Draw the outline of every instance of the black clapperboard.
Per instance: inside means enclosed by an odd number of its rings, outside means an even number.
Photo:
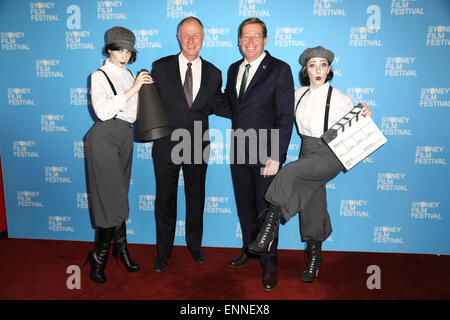
[[[388,141],[374,122],[371,117],[365,117],[360,114],[363,104],[358,104],[322,135],[321,138],[330,148],[341,162],[347,171],[349,170],[368,156]]]

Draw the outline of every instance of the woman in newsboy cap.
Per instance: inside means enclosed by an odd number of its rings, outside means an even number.
[[[126,68],[127,64],[132,63],[136,60],[135,37],[134,32],[122,27],[113,27],[106,32],[106,45],[103,52],[108,56],[103,66],[91,75],[91,95],[93,108],[98,119],[86,136],[86,151],[89,193],[91,210],[98,237],[95,247],[88,255],[85,264],[89,261],[91,265],[90,279],[98,283],[104,283],[106,279],[104,272],[112,239],[114,238],[113,256],[122,262],[129,272],[135,272],[139,270],[139,265],[130,258],[126,237],[126,221],[129,215],[128,193],[130,184],[131,169],[133,149],[133,124],[136,120],[137,110],[138,92],[143,84],[149,84],[154,82],[148,72],[142,72],[136,77]]]
[[[302,141],[301,153],[298,160],[290,163],[280,170],[268,188],[265,198],[270,204],[265,215],[265,220],[256,240],[250,244],[249,251],[255,254],[261,254],[270,249],[270,245],[278,231],[279,222],[284,223],[299,212],[301,240],[307,243],[308,260],[307,265],[301,276],[303,282],[312,282],[317,275],[322,262],[321,247],[322,243],[331,233],[332,229],[329,215],[327,211],[326,191],[325,185],[343,170],[343,166],[331,150],[320,138],[323,133],[353,108],[353,102],[344,93],[330,85],[333,75],[331,65],[334,59],[334,53],[320,46],[304,50],[300,57],[302,68],[300,72],[300,81],[303,86],[295,91],[295,118]],[[372,112],[365,103],[360,113],[365,116],[372,116]]]

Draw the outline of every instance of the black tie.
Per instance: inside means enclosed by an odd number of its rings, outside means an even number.
[[[192,63],[190,62],[186,64],[188,67],[186,71],[184,85],[184,91],[189,108],[190,108],[193,102],[193,88],[192,71],[191,67]]]

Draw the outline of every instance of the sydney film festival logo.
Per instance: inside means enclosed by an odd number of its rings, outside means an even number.
[[[61,125],[61,124],[64,120],[64,115],[62,114],[50,114],[46,115],[41,115],[41,131],[46,132],[68,132],[68,129],[66,125]]]
[[[421,165],[439,165],[446,166],[446,158],[443,156],[444,152],[444,146],[440,145],[427,146],[419,145],[416,147],[415,160],[414,164]]]
[[[85,143],[82,141],[75,141],[73,142],[74,150],[74,158],[83,159],[85,158]]]
[[[163,48],[163,47],[162,43],[158,37],[159,35],[159,30],[157,29],[142,29],[138,30],[133,30],[133,34],[134,33],[136,38],[136,42],[135,46],[137,49],[152,48],[159,48],[159,49]]]
[[[35,60],[36,76],[38,78],[63,78],[64,74],[60,71],[56,70],[60,67],[60,60],[58,59],[42,59],[40,60]]]
[[[124,1],[116,1],[113,0],[109,1],[97,1],[97,19],[100,20],[127,20],[127,17],[125,13],[122,8]]]
[[[30,50],[28,43],[23,43],[25,36],[25,32],[1,32],[0,35],[1,47],[3,51],[19,51]]]
[[[204,211],[205,213],[222,214],[232,214],[231,206],[230,208],[229,205],[229,197],[227,196],[206,196],[205,201],[205,206]]]
[[[39,158],[40,156],[38,151],[36,151],[36,141],[32,140],[16,140],[18,141],[13,141],[13,156],[17,158]]]
[[[405,183],[406,178],[406,174],[404,173],[378,173],[377,182],[377,191],[382,191],[407,192],[408,190],[407,186]]]
[[[40,208],[44,207],[43,202],[39,200],[40,192],[38,191],[31,191],[26,190],[22,191],[17,191],[17,203],[19,207],[40,207]]]
[[[355,105],[359,103],[366,103],[368,106],[373,107],[377,106],[376,100],[374,99],[375,93],[375,88],[373,87],[354,87],[350,88],[347,88],[346,93]]]
[[[224,47],[233,47],[232,42],[230,36],[230,28],[221,27],[217,28],[218,27],[214,27],[212,28],[208,28],[204,29],[205,34],[204,45],[206,47],[214,48],[217,47],[223,48]]]
[[[30,13],[30,20],[33,22],[48,22],[59,21],[59,17],[58,15],[53,13],[55,9],[55,2],[31,2],[29,3]]]
[[[35,106],[35,102],[34,99],[30,99],[31,93],[31,88],[7,88],[8,103],[9,105],[18,106]]]
[[[382,47],[382,42],[377,33],[381,30],[381,10],[379,6],[375,5],[371,5],[367,7],[366,12],[369,15],[364,26],[352,26],[350,29],[350,34],[349,47]]]
[[[392,15],[399,16],[408,15],[412,16],[417,15],[424,15],[424,9],[421,7],[414,7],[414,5],[415,1],[407,0],[392,0],[391,4],[390,13]]]
[[[49,231],[56,232],[71,232],[71,233],[75,232],[74,226],[70,225],[71,220],[71,216],[49,216],[48,219],[49,227]]]
[[[87,193],[76,193],[76,207],[82,209],[88,209],[89,207],[89,194]]]
[[[294,27],[277,27],[275,34],[275,46],[282,47],[306,47],[306,42],[302,38],[304,27],[296,26]]]
[[[421,88],[420,95],[420,104],[419,102],[420,107],[429,108],[435,108],[450,107],[450,102],[449,98],[450,88],[442,87],[440,88]]]
[[[385,244],[400,244],[400,245],[404,244],[404,241],[402,237],[400,237],[402,229],[402,227],[392,226],[375,226],[374,228],[373,241],[374,243]]]
[[[191,9],[192,5],[193,7],[194,0],[167,0],[167,10],[166,17],[170,19],[182,19],[191,16],[196,16],[196,11]]]
[[[313,15],[316,16],[346,16],[345,10],[342,7],[342,0],[314,0],[313,11]]]
[[[427,30],[426,42],[426,46],[435,47],[446,47],[450,45],[450,38],[449,40],[448,36],[450,33],[450,26],[438,25],[434,25],[436,26],[429,26]]]
[[[340,216],[351,217],[364,217],[368,218],[370,217],[369,213],[367,209],[368,200],[341,200],[340,207]]]
[[[440,202],[436,201],[413,201],[411,205],[411,209],[410,218],[414,219],[429,220],[442,220],[441,213],[440,215],[439,208]]]
[[[90,88],[70,88],[70,105],[75,106],[83,106],[83,107],[87,106],[92,103],[91,102],[88,97],[90,94]]]
[[[50,183],[72,183],[71,178],[66,176],[68,171],[68,168],[64,166],[46,166],[44,167],[45,177],[45,182]]]
[[[156,196],[151,194],[140,194],[138,197],[138,210],[141,211],[152,211],[152,213],[155,209],[155,202]]]
[[[271,15],[269,10],[267,9],[266,4],[267,0],[239,0],[239,16],[242,17],[248,18],[253,17],[270,17]]]

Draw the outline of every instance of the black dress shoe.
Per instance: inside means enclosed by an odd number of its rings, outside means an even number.
[[[227,263],[228,267],[235,268],[243,267],[250,261],[256,261],[259,259],[250,256],[245,253],[242,253],[242,254],[232,259]]]
[[[157,256],[154,263],[154,271],[158,272],[162,272],[166,269],[167,265],[167,260],[164,258],[160,256]]]
[[[192,255],[193,260],[199,264],[203,264],[205,260],[205,258],[204,254],[200,249],[199,251],[193,252]]]
[[[269,291],[270,291],[274,290],[277,286],[277,278],[276,271],[267,270],[263,270],[263,278],[262,283],[264,290]]]

